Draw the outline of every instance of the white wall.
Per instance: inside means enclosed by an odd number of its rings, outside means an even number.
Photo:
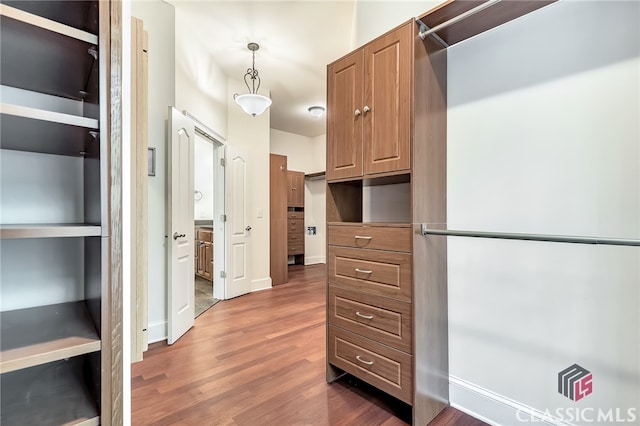
[[[271,154],[287,155],[287,166],[289,170],[306,172],[306,174],[320,172],[325,170],[325,152],[326,144],[324,143],[325,135],[321,135],[314,138],[274,129],[270,129],[271,145]]]
[[[149,328],[148,333],[149,341],[153,342],[165,339],[167,334],[166,325],[167,318],[166,295],[166,241],[165,237],[166,169],[166,123],[168,107],[175,104],[174,87],[175,76],[174,21],[174,7],[162,1],[156,0],[131,2],[131,15],[144,21],[144,27],[148,34],[149,47],[148,56],[148,91],[149,95],[148,110],[148,145],[156,148],[156,175],[148,179],[148,219],[149,244],[148,259],[149,264],[148,277],[148,298]]]
[[[275,129],[271,129],[271,153],[287,156],[287,169],[295,171],[301,171],[307,174],[325,171],[326,165],[326,135],[322,135],[312,138]],[[316,226],[316,235],[305,235],[305,264],[326,263],[326,201],[325,197],[326,191],[326,181],[324,179],[315,181],[305,180],[305,227]]]
[[[196,134],[194,146],[194,190],[200,192],[194,198],[194,220],[213,220],[214,210],[214,171],[213,167],[214,155],[214,147],[212,142],[204,138],[198,134]]]
[[[573,2],[563,1],[448,49],[448,227],[454,229],[640,238],[640,36],[639,31],[640,9],[638,2]],[[635,408],[640,420],[640,315],[640,250],[633,248],[455,238],[449,238],[449,322],[451,403],[500,424],[517,424],[516,409],[529,407],[571,420],[557,409],[586,409],[586,418],[571,421],[583,425],[600,410]],[[593,373],[594,392],[576,403],[557,392],[557,373],[575,362]]]
[[[270,243],[269,182],[270,108],[257,117],[248,116],[236,103],[233,98],[234,93],[243,93],[244,82],[228,79],[227,83],[228,91],[227,127],[228,137],[228,154],[234,150],[242,152],[248,162],[248,180],[247,184],[248,192],[248,223],[252,228],[250,234],[250,274],[253,291],[271,287],[270,268]],[[268,93],[268,89],[264,88],[261,92]]]
[[[197,36],[198,33],[193,31],[193,20],[190,14],[179,7],[175,11],[175,42],[176,50],[175,73],[175,95],[176,107],[181,111],[187,111],[223,138],[227,138],[227,78],[217,64],[215,59],[208,51],[209,40],[205,40]]]
[[[357,24],[356,37],[356,46],[360,46],[374,39],[388,31],[414,17],[418,17],[442,2],[442,0],[435,0],[393,1],[356,0],[356,20]]]

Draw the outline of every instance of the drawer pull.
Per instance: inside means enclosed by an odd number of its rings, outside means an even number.
[[[374,316],[372,315],[365,315],[361,313],[358,311],[356,311],[356,316],[358,316],[362,318],[370,320],[374,318]]]
[[[369,270],[365,270],[357,268],[355,268],[355,272],[360,273],[368,274],[372,274],[373,271]]]
[[[360,362],[366,365],[368,365],[370,366],[374,364],[374,361],[369,361],[365,360],[358,355],[356,355],[356,359]]]
[[[373,238],[370,236],[365,236],[355,235],[355,239],[361,239],[370,240]]]

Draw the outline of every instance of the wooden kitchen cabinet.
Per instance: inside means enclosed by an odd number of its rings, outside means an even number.
[[[209,229],[196,228],[195,248],[196,252],[195,262],[195,266],[194,270],[196,275],[208,280],[213,280],[213,231]]]
[[[411,166],[410,132],[411,126],[412,31],[413,25],[408,23],[377,39],[356,51],[329,65],[327,70],[328,86],[327,100],[328,108],[327,137],[327,181],[409,170]]]

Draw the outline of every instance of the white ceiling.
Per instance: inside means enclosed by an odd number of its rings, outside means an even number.
[[[271,127],[277,129],[310,137],[314,137],[325,133],[325,116],[319,119],[313,118],[306,109],[314,105],[326,106],[326,65],[351,51],[353,43],[355,0],[331,1],[197,1],[172,0],[172,4],[189,15],[193,22],[192,32],[207,45],[208,53],[227,76],[241,81],[251,63],[251,53],[246,46],[251,40],[261,45],[256,54],[256,67],[261,77],[263,88],[270,90],[273,103],[270,109]]]

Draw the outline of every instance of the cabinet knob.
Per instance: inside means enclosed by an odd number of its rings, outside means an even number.
[[[364,106],[363,110],[365,114],[366,113],[369,112],[371,110],[369,106]]]
[[[361,111],[358,109],[356,109],[355,112],[355,116],[357,116],[361,115]]]

